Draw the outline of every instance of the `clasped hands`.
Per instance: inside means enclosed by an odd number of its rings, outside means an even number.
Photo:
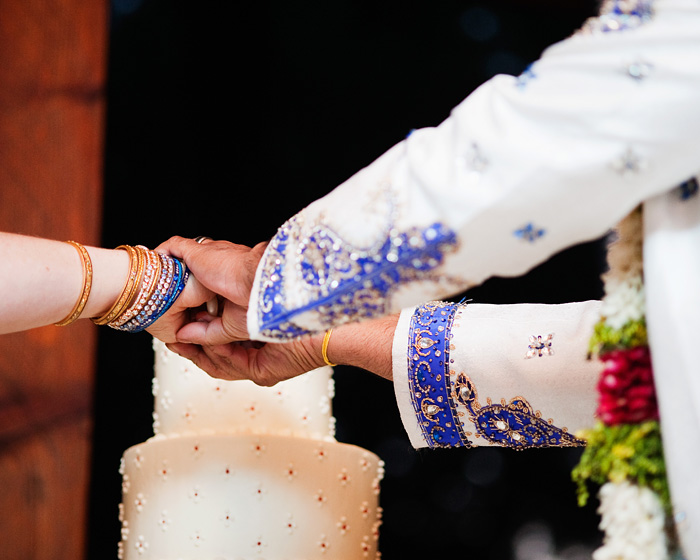
[[[166,253],[182,260],[190,270],[191,277],[184,291],[168,312],[147,329],[149,333],[165,342],[168,347],[214,377],[225,379],[250,379],[260,385],[271,386],[280,381],[325,365],[320,351],[323,335],[305,337],[294,342],[269,344],[251,341],[247,327],[247,312],[250,295],[258,265],[267,243],[261,243],[251,248],[226,241],[205,240],[201,243],[181,237],[173,237],[155,249],[159,252]],[[216,297],[218,310],[215,316],[206,311],[206,303]]]

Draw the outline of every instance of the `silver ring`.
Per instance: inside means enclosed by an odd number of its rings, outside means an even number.
[[[212,240],[212,238],[211,237],[203,236],[199,236],[195,238],[194,237],[194,241],[201,244],[202,243],[206,240]]]

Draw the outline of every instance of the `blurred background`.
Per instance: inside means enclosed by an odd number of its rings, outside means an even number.
[[[597,7],[593,0],[502,0],[498,3],[467,0],[414,1],[410,0],[261,1],[114,0],[90,21],[75,17],[90,5],[74,0],[26,1],[21,14],[52,30],[43,37],[50,48],[58,22],[91,28],[96,44],[72,43],[68,58],[93,48],[93,65],[102,65],[85,97],[99,109],[85,116],[99,134],[90,146],[100,159],[90,197],[99,201],[74,219],[74,231],[43,230],[38,219],[21,228],[3,218],[1,229],[60,238],[76,238],[109,247],[125,244],[155,246],[172,235],[205,235],[250,245],[270,238],[284,220],[352,175],[416,128],[437,125],[476,87],[497,73],[519,74],[549,45],[570,35]],[[578,508],[569,473],[581,452],[569,448],[519,452],[494,448],[413,451],[401,426],[391,384],[355,368],[337,367],[335,407],[338,440],[367,448],[384,458],[387,467],[380,498],[385,512],[379,546],[386,560],[453,553],[484,560],[583,560],[600,542],[594,504]],[[86,325],[86,336],[95,359],[84,366],[86,380],[75,390],[66,387],[60,398],[78,400],[85,414],[80,429],[83,453],[68,452],[60,440],[50,440],[51,463],[24,455],[20,430],[3,440],[5,459],[0,464],[0,482],[20,481],[15,502],[25,506],[12,524],[0,521],[3,558],[115,558],[121,529],[117,517],[121,496],[120,457],[125,449],[152,436],[152,349],[148,334],[130,335]],[[567,250],[520,279],[493,279],[464,295],[480,303],[563,302],[600,298],[601,241]],[[46,474],[64,453],[86,465],[82,485],[51,514],[41,513],[42,526],[80,524],[83,529],[59,533],[31,529],[47,485],[66,485],[74,470],[65,469],[60,476]],[[4,341],[3,352],[45,351],[59,343],[29,336]],[[83,195],[54,194],[53,211],[68,212]],[[22,190],[8,191],[2,183],[0,200],[15,217]],[[31,547],[6,541],[5,533],[31,539]],[[44,192],[51,190],[40,176],[31,178]],[[70,354],[54,378],[72,366]],[[0,0],[4,12],[18,0]],[[71,3],[70,18],[60,19]],[[80,230],[81,219],[93,229]],[[10,363],[0,360],[3,375]]]

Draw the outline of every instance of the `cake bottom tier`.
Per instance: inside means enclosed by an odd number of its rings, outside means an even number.
[[[275,560],[307,560],[315,558],[352,559],[377,557],[377,541],[382,512],[378,505],[379,484],[384,470],[377,455],[356,446],[335,442],[266,435],[207,435],[203,436],[155,437],[126,451],[122,460],[123,502],[121,506],[122,540],[119,545],[119,557],[128,560],[236,560],[249,558]]]

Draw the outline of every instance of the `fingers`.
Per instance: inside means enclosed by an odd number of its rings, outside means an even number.
[[[257,267],[267,243],[260,243],[253,248],[224,241],[207,240],[202,243],[176,236],[157,247],[159,251],[165,251],[183,260],[194,275],[208,288],[239,305],[247,306],[249,296]]]
[[[234,340],[227,335],[222,326],[223,322],[219,317],[210,322],[205,322],[197,321],[187,324],[176,333],[176,338],[178,342],[192,344],[209,346],[226,344],[243,339],[238,338]]]
[[[222,317],[214,317],[209,314],[198,314],[195,321],[188,324],[178,331],[177,336],[178,342],[211,346],[226,344],[232,342],[249,340],[246,322],[247,318],[245,309],[228,301],[224,301]]]
[[[279,382],[313,370],[322,364],[310,359],[302,345],[295,343],[261,345],[247,341],[244,342],[202,347],[198,345],[178,343],[166,345],[173,351],[190,360],[198,367],[213,377],[228,380],[248,379],[261,386],[273,386]]]
[[[190,281],[194,280],[198,288],[205,290],[207,296],[201,303],[206,302],[207,308],[211,315],[217,315],[218,309],[216,295],[210,287],[203,284],[192,270],[187,261],[186,255],[190,255],[192,250],[196,250],[196,245],[198,245],[209,242],[209,238],[201,242],[177,236],[174,236],[165,242],[160,244],[155,250],[159,252],[168,254],[182,260],[191,270]],[[200,291],[195,293],[204,293]]]
[[[218,315],[219,308],[219,304],[218,295],[214,294],[206,303],[206,307],[208,314],[214,317]],[[200,244],[203,244],[213,240],[212,238],[204,236],[201,236],[194,238],[194,241]]]
[[[183,303],[188,307],[198,307],[204,303],[210,301],[216,297],[215,293],[203,285],[194,275],[190,274],[189,278],[181,296]]]
[[[229,355],[219,355],[209,349],[248,339],[246,311],[249,303],[249,297],[258,264],[268,243],[259,243],[253,248],[228,242],[206,239],[201,242],[176,235],[158,246],[157,251],[170,254],[184,261],[192,274],[180,303],[187,308],[197,308],[206,303],[208,314],[199,313],[193,322],[187,322],[191,316],[185,310],[180,315],[186,319],[171,322],[177,332],[174,336],[171,327],[166,340],[189,344],[188,348],[178,348],[182,352],[190,352],[193,358],[202,361],[206,371],[226,368]],[[228,353],[237,356],[239,349],[234,348]],[[206,350],[198,349],[194,345],[207,346]]]
[[[216,378],[230,380],[243,379],[243,377],[236,376],[234,371],[229,368],[221,367],[221,364],[213,362],[208,354],[202,347],[193,344],[177,343],[166,345],[168,349],[193,362],[199,368]]]
[[[257,352],[256,349],[235,343],[224,345],[204,347],[192,344],[176,343],[166,345],[170,350],[191,361],[198,367],[213,377],[226,380],[237,380],[250,379],[254,377],[249,368],[251,361],[248,355],[249,352]]]
[[[208,300],[206,304],[207,312],[212,316],[217,316],[219,308],[218,303],[218,298],[219,297],[215,296]]]
[[[195,240],[178,236],[174,236],[159,245],[155,250],[159,252],[163,252],[182,259],[190,251],[199,244]]]

